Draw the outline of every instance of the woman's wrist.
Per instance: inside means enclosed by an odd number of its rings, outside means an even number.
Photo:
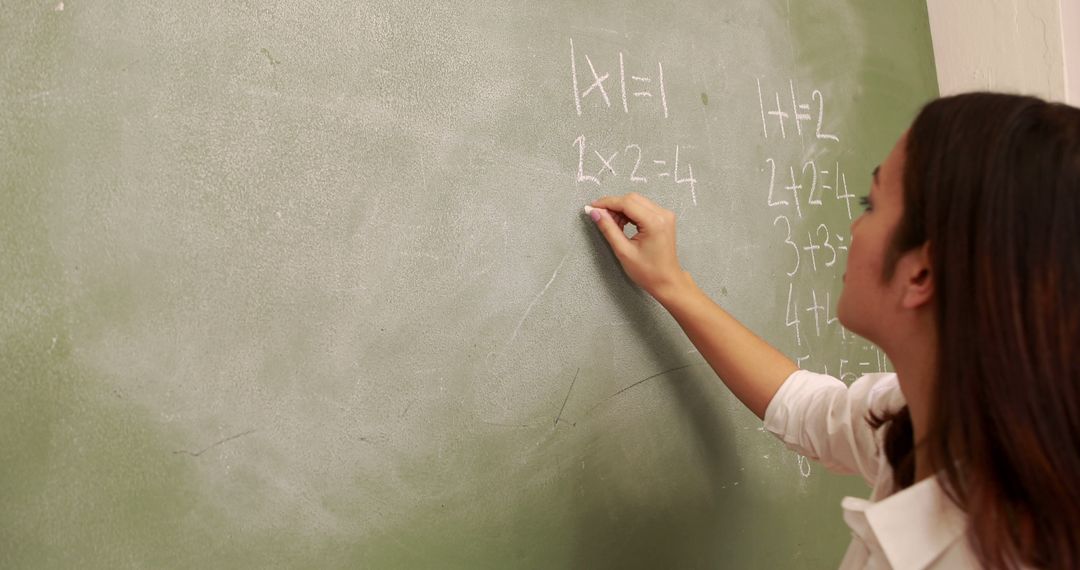
[[[655,288],[650,293],[661,305],[670,310],[681,301],[690,298],[698,288],[691,275],[687,271],[683,270],[674,278]]]

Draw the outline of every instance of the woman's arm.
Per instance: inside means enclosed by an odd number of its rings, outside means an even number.
[[[624,196],[602,198],[591,203],[596,209],[590,214],[609,243],[627,274],[669,311],[701,354],[733,393],[760,418],[764,418],[765,412],[771,400],[785,380],[798,369],[795,363],[749,330],[709,298],[680,266],[675,247],[675,214],[632,192]],[[628,239],[622,230],[628,222],[637,227],[637,234]]]

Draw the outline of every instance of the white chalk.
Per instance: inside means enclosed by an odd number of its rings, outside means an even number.
[[[591,215],[591,214],[594,210],[605,211],[607,211],[605,209],[601,208],[595,208],[591,206],[586,205],[584,208],[584,211],[586,215]]]

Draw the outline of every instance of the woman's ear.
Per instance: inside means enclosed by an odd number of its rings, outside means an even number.
[[[930,303],[934,296],[934,281],[930,253],[930,243],[928,242],[922,246],[909,252],[902,257],[900,264],[904,280],[901,304],[904,309],[915,309]]]

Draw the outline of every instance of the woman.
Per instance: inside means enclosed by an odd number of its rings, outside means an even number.
[[[807,372],[741,325],[703,294],[677,262],[674,214],[635,194],[596,200],[591,215],[630,277],[667,308],[721,379],[788,446],[841,472],[860,473],[874,486],[870,501],[846,498],[841,507],[854,536],[841,567],[953,568],[979,565],[990,567],[1080,568],[1080,109],[1027,97],[975,92],[928,103],[874,174],[864,213],[853,223],[843,291],[836,314],[844,326],[880,346],[895,366],[896,374],[865,375],[848,386],[833,378]],[[622,231],[629,222],[639,231],[631,240]]]

